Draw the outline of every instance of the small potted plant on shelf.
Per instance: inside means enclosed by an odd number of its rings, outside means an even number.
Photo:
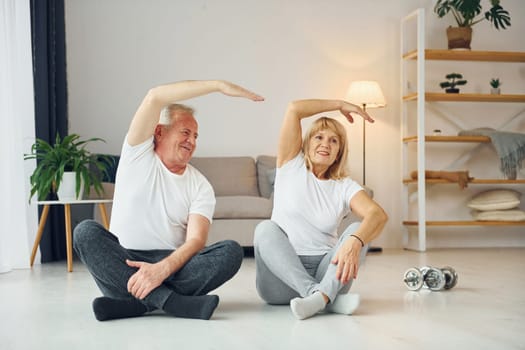
[[[38,164],[30,177],[31,190],[29,201],[36,192],[39,200],[46,200],[50,194],[57,194],[59,199],[80,199],[85,190],[89,191],[92,185],[99,196],[104,192],[100,175],[106,172],[109,163],[101,157],[91,153],[85,148],[88,143],[96,141],[106,142],[99,138],[92,138],[85,140],[81,140],[79,134],[71,134],[62,139],[58,133],[53,146],[44,140],[37,138],[31,149],[31,153],[23,155],[25,160],[36,159]]]
[[[451,12],[458,26],[454,27],[450,26],[447,28],[448,46],[449,49],[466,49],[470,50],[470,44],[472,36],[472,26],[484,20],[490,21],[496,29],[506,29],[506,27],[511,25],[509,12],[503,9],[500,4],[500,0],[490,0],[491,6],[489,10],[482,14],[481,0],[437,0],[434,11],[440,19]]]
[[[444,89],[446,93],[459,93],[460,89],[455,87],[458,86],[465,85],[467,82],[467,80],[464,80],[462,75],[458,73],[451,73],[446,75],[446,79],[448,80],[440,83],[440,87]]]
[[[491,94],[500,94],[500,89],[501,83],[499,79],[500,78],[492,78],[490,81],[491,90]]]

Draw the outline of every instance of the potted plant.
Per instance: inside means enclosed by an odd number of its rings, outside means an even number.
[[[499,79],[500,78],[492,78],[490,81],[491,90],[491,94],[500,94],[500,89],[501,83]]]
[[[32,159],[37,159],[37,165],[33,173],[30,177],[31,190],[30,195],[30,200],[36,192],[38,195],[38,200],[44,200],[48,198],[49,194],[58,193],[59,199],[66,199],[66,198],[60,198],[59,190],[64,187],[64,181],[67,181],[68,176],[72,177],[73,189],[72,193],[64,195],[69,199],[74,198],[79,199],[84,192],[83,187],[88,191],[92,185],[98,195],[102,194],[104,190],[102,186],[100,173],[101,174],[107,171],[108,162],[103,159],[103,157],[94,155],[85,148],[88,143],[96,141],[106,142],[99,138],[92,138],[85,140],[81,140],[79,134],[73,134],[66,136],[62,139],[58,133],[53,146],[44,140],[37,138],[31,149],[31,153],[23,155],[25,160]]]
[[[461,74],[457,73],[451,73],[446,75],[446,77],[447,81],[441,82],[440,85],[441,88],[444,88],[446,93],[459,93],[460,90],[455,86],[459,86],[467,84],[467,80],[463,80],[463,76]]]
[[[440,19],[451,12],[458,26],[459,27],[451,27],[447,28],[448,46],[449,49],[470,49],[470,44],[472,36],[472,26],[484,20],[490,21],[496,29],[506,29],[506,27],[511,25],[509,13],[500,5],[500,0],[490,0],[491,8],[482,15],[482,11],[481,0],[437,0],[434,11]]]

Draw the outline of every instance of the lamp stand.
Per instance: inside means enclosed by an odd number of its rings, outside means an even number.
[[[362,155],[362,160],[363,164],[362,171],[362,180],[363,186],[366,186],[366,150],[365,152],[366,146],[366,131],[365,133],[366,123],[364,117],[363,119],[363,126],[362,131],[363,135],[362,136],[363,140]],[[363,104],[363,110],[366,111],[366,106],[367,105]]]
[[[366,187],[366,151],[365,153],[366,145],[366,134],[365,130],[366,124],[364,117],[363,120],[363,126],[362,130],[363,134],[363,144],[362,151],[363,157],[362,180],[363,186]],[[383,251],[382,247],[377,247],[369,245],[368,248],[367,253],[374,253],[381,252]],[[366,104],[362,104],[362,108],[366,113]]]

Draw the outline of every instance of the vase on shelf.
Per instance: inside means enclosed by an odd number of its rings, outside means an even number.
[[[447,35],[448,43],[448,49],[455,50],[469,50],[471,49],[470,45],[472,37],[472,27],[455,27],[449,26],[446,31]]]

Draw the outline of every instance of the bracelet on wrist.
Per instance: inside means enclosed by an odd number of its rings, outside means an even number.
[[[354,234],[353,234],[350,236],[356,238],[361,244],[363,248],[364,246],[365,245],[363,240],[358,236]]]

